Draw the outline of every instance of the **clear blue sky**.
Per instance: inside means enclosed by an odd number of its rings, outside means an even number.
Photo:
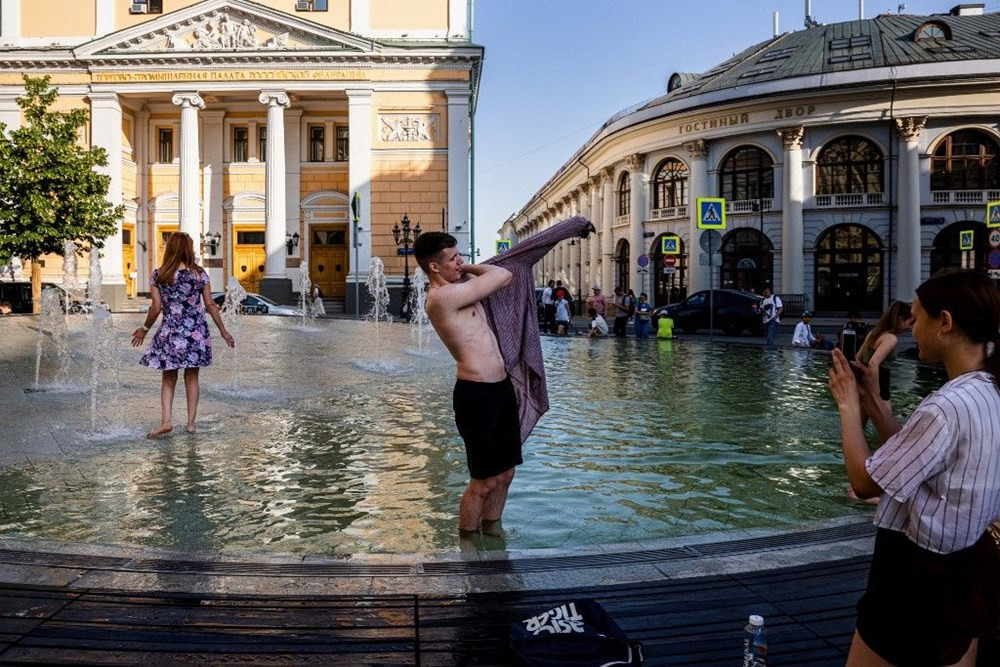
[[[615,112],[664,93],[671,72],[704,72],[738,51],[772,36],[772,12],[778,11],[781,32],[803,29],[805,0],[474,0],[474,41],[486,48],[476,121],[476,238],[482,260],[493,255],[497,229]],[[858,19],[858,0],[812,0],[812,16],[823,24]],[[957,0],[909,0],[904,14],[944,13],[961,2]],[[896,11],[899,3],[885,0],[865,0],[865,18]],[[1000,11],[998,0],[986,0],[986,11]]]

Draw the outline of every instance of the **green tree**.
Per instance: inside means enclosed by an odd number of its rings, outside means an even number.
[[[24,76],[25,94],[16,101],[25,115],[21,128],[8,132],[6,125],[0,122],[0,265],[8,263],[14,255],[32,261],[33,297],[37,313],[40,300],[40,274],[37,259],[46,254],[63,254],[66,240],[73,241],[79,247],[103,247],[103,240],[116,233],[124,212],[124,206],[112,206],[107,198],[110,178],[94,169],[108,165],[106,151],[101,147],[86,147],[81,140],[89,119],[89,111],[83,108],[62,112],[49,110],[59,96],[57,90],[49,85],[50,77],[36,78]]]

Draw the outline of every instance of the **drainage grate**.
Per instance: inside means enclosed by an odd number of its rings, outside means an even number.
[[[866,522],[809,531],[788,533],[771,536],[704,544],[692,545],[691,549],[698,555],[710,555],[714,556],[744,553],[772,549],[788,548],[813,544],[833,543],[873,536],[876,528],[870,523]]]
[[[698,554],[686,547],[645,551],[544,558],[530,558],[510,560],[447,562],[431,562],[422,564],[422,569],[425,574],[443,575],[478,574],[513,574],[564,569],[593,568],[658,562],[696,557]]]

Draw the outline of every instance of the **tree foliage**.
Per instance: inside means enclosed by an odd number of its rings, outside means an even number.
[[[107,154],[103,148],[85,146],[81,140],[89,119],[89,111],[83,108],[62,112],[50,110],[58,97],[58,91],[49,85],[50,77],[36,78],[24,76],[25,94],[16,101],[24,113],[24,124],[11,132],[0,122],[0,266],[9,261],[13,255],[32,260],[49,253],[63,255],[65,241],[72,240],[79,246],[103,247],[103,240],[116,233],[124,212],[124,206],[112,206],[107,198],[110,178],[94,170],[107,165]]]

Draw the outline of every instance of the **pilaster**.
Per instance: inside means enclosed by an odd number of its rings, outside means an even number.
[[[114,207],[122,205],[122,183],[123,179],[122,164],[122,109],[117,95],[113,93],[101,93],[88,96],[91,106],[92,145],[102,147],[107,152],[107,166],[96,169],[109,178],[107,197],[109,204]],[[100,263],[104,289],[101,295],[114,311],[123,307],[126,296],[123,269],[122,220],[118,220],[116,231],[104,241],[104,246],[101,252]]]
[[[180,231],[193,237],[196,256],[201,256],[199,240],[200,226],[200,204],[198,176],[199,162],[199,110],[204,108],[205,102],[197,92],[177,92],[172,99],[173,104],[181,107],[179,169],[180,173],[179,182]]]
[[[460,91],[446,91],[448,115],[448,231],[457,238],[460,252],[474,253],[474,243],[471,236],[469,203],[470,163],[469,93],[467,89]]]
[[[290,99],[283,90],[261,91],[258,101],[267,107],[267,135],[265,175],[266,196],[265,201],[265,269],[260,288],[263,295],[285,304],[291,300],[292,284],[287,275],[286,263],[286,234],[287,230],[285,175],[285,125],[284,110],[290,106]]]
[[[802,152],[804,126],[795,126],[778,130],[778,134],[782,140],[784,149],[783,164],[782,239],[782,270],[780,282],[776,281],[775,289],[786,294],[804,294],[803,219],[804,198]]]
[[[899,171],[897,183],[898,223],[896,259],[896,282],[892,295],[895,300],[911,301],[921,278],[920,203],[920,184],[919,143],[927,120],[926,116],[897,118],[896,123],[900,141],[899,160]]]
[[[352,242],[350,263],[351,267],[348,283],[353,283],[354,289],[348,289],[348,310],[357,309],[361,294],[360,283],[367,281],[372,252],[371,211],[372,119],[372,89],[347,89],[349,111],[349,196],[352,201],[356,192],[360,206],[358,225],[350,225]],[[352,26],[354,21],[354,5],[364,5],[367,13],[367,2],[363,0],[352,0]]]
[[[708,256],[701,248],[700,240],[702,231],[697,226],[698,213],[697,198],[708,196],[708,171],[707,164],[708,146],[704,140],[697,140],[683,144],[689,155],[689,207],[690,211],[687,271],[687,294],[709,288]]]

